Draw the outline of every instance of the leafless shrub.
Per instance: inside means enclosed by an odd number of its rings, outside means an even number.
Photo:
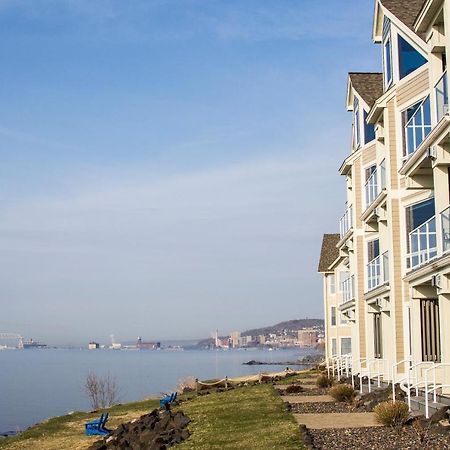
[[[333,379],[324,374],[322,374],[317,378],[316,383],[319,388],[326,388],[331,387],[333,383]]]
[[[190,392],[196,390],[196,378],[192,376],[188,376],[190,377],[186,377],[179,380],[176,389],[176,391],[180,393],[186,392]]]
[[[90,402],[92,409],[106,408],[112,406],[118,402],[119,398],[119,389],[115,378],[108,374],[102,377],[92,372],[89,372],[86,378],[84,386],[84,391]]]
[[[350,403],[354,397],[355,396],[355,392],[352,386],[347,384],[338,384],[330,389],[330,394],[336,401]]]
[[[375,416],[377,421],[383,425],[393,427],[401,427],[405,423],[409,416],[409,406],[405,402],[399,401],[392,402],[390,401],[379,403],[374,409]]]

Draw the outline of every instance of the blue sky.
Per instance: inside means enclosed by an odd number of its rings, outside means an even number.
[[[347,71],[379,71],[379,48],[371,43],[373,0],[144,0],[0,0],[0,271],[2,311],[0,331],[15,331],[51,342],[83,342],[91,339],[106,340],[111,332],[119,339],[203,337],[217,327],[224,333],[293,318],[322,316],[321,281],[316,270],[322,232],[335,232],[344,209],[344,186],[336,171],[349,149],[351,116],[344,110]]]

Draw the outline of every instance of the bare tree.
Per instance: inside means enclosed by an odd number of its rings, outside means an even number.
[[[115,378],[108,374],[102,377],[92,372],[87,375],[84,387],[84,391],[90,402],[92,409],[98,409],[112,406],[118,402],[119,398],[119,389]]]

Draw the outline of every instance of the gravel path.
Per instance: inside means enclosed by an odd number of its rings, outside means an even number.
[[[376,428],[333,429],[319,430],[307,430],[313,440],[314,449],[319,450],[355,450],[359,449],[370,450],[443,450],[450,449],[450,435],[441,435],[433,433],[424,443],[420,443],[417,435],[412,427],[405,427],[399,430],[383,427]]]
[[[304,414],[305,413],[347,413],[352,412],[352,407],[343,403],[323,402],[316,402],[314,403],[291,403],[290,408],[291,412]]]

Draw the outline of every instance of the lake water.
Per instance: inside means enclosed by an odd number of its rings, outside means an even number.
[[[218,351],[214,350],[158,351],[137,351],[42,349],[44,350],[22,350],[0,351],[0,432],[24,429],[46,418],[64,414],[76,410],[89,410],[89,403],[83,392],[83,385],[87,374],[92,371],[99,375],[109,374],[115,377],[121,392],[120,401],[125,402],[138,400],[172,390],[181,378],[192,376],[204,379],[227,376],[231,377],[268,371],[274,372],[283,370],[283,366],[249,366],[241,364],[252,359],[271,362],[296,360],[314,352],[310,349],[291,349],[272,351],[259,349]]]

